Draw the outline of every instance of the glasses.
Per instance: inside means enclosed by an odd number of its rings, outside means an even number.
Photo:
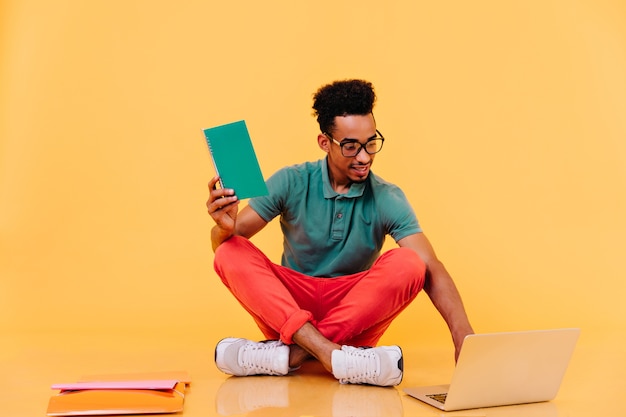
[[[360,153],[361,149],[364,149],[366,153],[370,155],[375,154],[381,151],[385,140],[381,133],[376,129],[376,136],[371,138],[364,144],[354,139],[346,139],[340,142],[335,139],[328,133],[323,134],[340,146],[343,157],[354,157]]]

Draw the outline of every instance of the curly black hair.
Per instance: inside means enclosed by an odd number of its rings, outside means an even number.
[[[357,115],[366,115],[372,113],[376,98],[373,86],[370,82],[357,79],[337,81],[330,84],[320,87],[314,95],[313,107],[314,111],[313,115],[317,117],[321,132],[327,133],[331,133],[334,127],[334,120],[336,116]]]

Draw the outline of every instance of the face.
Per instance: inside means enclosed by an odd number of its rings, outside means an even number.
[[[337,192],[342,192],[349,188],[350,184],[362,182],[367,179],[375,155],[370,155],[362,148],[358,154],[352,157],[346,157],[342,155],[341,147],[330,138],[325,135],[321,134],[318,137],[318,144],[324,151],[328,153],[328,164],[331,183]],[[377,135],[375,122],[372,114],[367,115],[359,115],[337,116],[335,119],[335,129],[331,132],[327,132],[332,138],[341,143],[347,141],[355,140],[364,145],[370,139]]]

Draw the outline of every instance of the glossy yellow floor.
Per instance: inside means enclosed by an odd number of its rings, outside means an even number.
[[[341,385],[315,362],[307,363],[298,373],[285,377],[229,377],[216,370],[213,361],[213,347],[222,335],[201,335],[188,332],[182,335],[128,334],[113,333],[87,334],[36,334],[4,335],[1,340],[0,367],[2,374],[0,381],[0,407],[3,415],[15,417],[28,416],[45,416],[48,399],[55,392],[50,389],[52,383],[72,382],[84,375],[93,374],[185,370],[191,374],[192,383],[186,399],[183,415],[191,417],[228,416],[383,416],[387,417],[456,415],[461,416],[598,416],[623,414],[621,397],[626,386],[624,379],[626,365],[618,336],[583,333],[557,398],[550,403],[449,413],[443,413],[405,395],[401,388],[411,385],[447,383],[452,371],[450,346],[417,344],[403,347],[405,359],[405,376],[401,385],[393,388]]]

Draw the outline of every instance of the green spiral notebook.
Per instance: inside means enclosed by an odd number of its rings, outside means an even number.
[[[239,199],[244,199],[269,194],[265,182],[245,121],[239,121],[209,128],[203,130],[213,162],[215,170],[220,179],[220,187],[225,188],[232,188]]]

